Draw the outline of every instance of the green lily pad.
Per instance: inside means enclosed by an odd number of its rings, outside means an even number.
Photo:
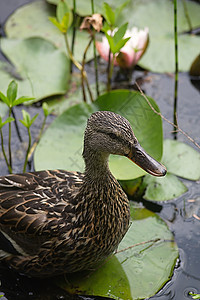
[[[178,254],[178,250],[176,245],[173,240],[173,236],[163,221],[154,213],[150,212],[146,209],[142,208],[136,208],[131,203],[131,215],[132,223],[126,235],[120,244],[117,253],[112,257],[108,258],[107,262],[102,263],[96,270],[89,272],[83,272],[70,275],[69,279],[67,276],[67,282],[58,282],[62,287],[72,293],[109,297],[113,299],[121,299],[125,300],[142,299],[153,296],[169,279],[172,273]],[[140,244],[136,246],[139,242]]]
[[[192,180],[199,180],[200,178],[200,153],[188,145],[184,143],[168,139],[164,141],[164,149],[162,161],[166,166],[169,172],[181,177]]]
[[[91,15],[91,3],[86,0],[76,0],[76,13],[80,15],[81,16],[86,16]],[[107,2],[104,0],[97,0],[99,1],[94,1],[94,9],[95,13],[98,13],[103,14],[103,6],[104,2]],[[122,3],[122,1],[120,0],[109,0],[109,5],[110,5],[115,8],[120,6]],[[58,4],[59,0],[47,0],[48,3],[56,5]],[[72,10],[73,7],[73,0],[66,0],[67,2],[67,3]]]
[[[174,30],[173,26],[174,22],[173,5],[173,1],[142,0],[144,1],[130,1],[122,12],[120,19],[121,23],[129,22],[129,28],[136,26],[140,28],[149,27],[150,42],[146,52],[138,64],[144,68],[148,69],[155,72],[174,72],[175,68],[174,49]],[[190,30],[184,12],[183,1],[178,1],[178,32],[180,33],[178,37],[179,61],[179,71],[188,71],[195,57],[199,54],[200,44],[200,37],[189,34],[181,34],[184,32]],[[186,1],[186,3],[193,29],[200,26],[200,5],[191,1]],[[88,0],[77,0],[77,10],[78,14],[83,15],[91,14],[90,9],[90,5],[88,5]],[[95,1],[95,11],[101,13],[104,0]],[[114,9],[121,5],[121,1],[110,0],[109,3]],[[47,0],[50,2],[56,4],[59,0]],[[70,2],[72,8],[72,0]]]
[[[87,120],[91,113],[98,110],[106,110],[115,112],[127,118],[131,124],[134,131],[140,143],[147,152],[156,159],[160,160],[162,156],[162,122],[160,117],[151,110],[146,101],[138,92],[130,92],[126,90],[119,90],[108,93],[101,96],[91,105],[83,103],[74,106],[68,109],[52,123],[43,136],[35,152],[34,159],[36,170],[60,168],[70,170],[75,170],[83,172],[84,168],[84,163],[82,157],[83,136]],[[111,171],[117,179],[127,180],[132,179],[145,175],[147,173],[124,157],[111,155],[109,163]],[[153,99],[148,98],[156,110],[159,110]]]
[[[5,31],[8,38],[15,39],[22,39],[32,37],[41,37],[50,41],[57,47],[66,53],[66,49],[64,37],[54,25],[49,21],[49,16],[55,17],[55,7],[53,7],[44,1],[40,0],[41,1],[35,1],[19,8],[9,17],[5,25]],[[74,56],[78,61],[82,61],[83,57],[83,53],[89,41],[89,36],[87,32],[77,30],[76,32],[75,51]],[[89,60],[93,58],[93,47],[90,47],[87,53],[86,59]],[[72,34],[69,29],[68,35],[69,45],[72,39]]]
[[[0,116],[3,118],[8,112],[8,106],[4,103],[1,101],[0,102]]]
[[[80,77],[79,75],[79,80],[74,80],[77,82],[73,82],[73,78],[77,75],[73,74],[72,82],[70,82],[70,88],[69,92],[65,95],[59,96],[60,95],[54,96],[46,100],[50,109],[52,110],[55,115],[59,115],[65,111],[67,109],[72,106],[82,102],[83,100],[82,88],[80,86]],[[100,94],[104,93],[106,89],[105,84],[104,84],[100,82],[99,84],[99,88]],[[94,98],[96,95],[96,85],[91,83],[90,88]],[[88,91],[86,89],[86,94],[87,102],[90,98]]]
[[[146,190],[144,196],[144,198],[148,200],[161,201],[165,201],[176,198],[181,195],[187,191],[187,187],[174,175],[169,173],[167,173],[165,177],[161,178],[157,178],[150,175],[146,175],[144,179],[144,184],[146,184],[147,185]]]
[[[38,100],[56,94],[64,94],[68,88],[69,72],[69,61],[66,55],[49,42],[40,38],[30,38],[23,40],[2,39],[1,44],[2,50],[4,54],[16,68],[12,72],[10,65],[0,64],[0,71],[1,78],[0,85],[0,89],[4,94],[10,81],[14,78],[18,84],[18,96],[20,97],[25,95],[27,96],[34,97]]]
[[[174,31],[173,24],[174,24],[173,17],[173,2],[169,1],[146,0],[136,2],[132,0],[123,12],[123,21],[129,19],[129,27],[137,26],[141,28],[147,27],[149,28],[150,40],[149,46],[146,52],[140,61],[138,65],[155,72],[174,72],[175,68],[174,49]],[[199,54],[200,44],[200,37],[188,34],[179,34],[178,37],[179,61],[179,71],[188,71],[193,60]],[[190,1],[186,1],[189,15],[190,16],[193,28],[200,26],[200,8],[199,4]],[[178,1],[178,32],[181,33],[189,30],[188,24],[184,12],[183,1]]]

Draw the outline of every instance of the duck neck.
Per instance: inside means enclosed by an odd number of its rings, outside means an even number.
[[[105,183],[105,179],[112,177],[112,175],[109,169],[108,162],[109,155],[108,153],[98,152],[92,150],[88,151],[84,149],[83,153],[83,157],[85,162],[85,175],[87,179],[94,181],[99,181],[97,182],[104,181]]]

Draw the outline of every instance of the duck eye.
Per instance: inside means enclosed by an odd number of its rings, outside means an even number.
[[[116,137],[116,134],[112,133],[108,133],[109,137],[113,139],[117,138]]]

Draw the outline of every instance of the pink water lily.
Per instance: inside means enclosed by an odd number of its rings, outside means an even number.
[[[115,55],[114,64],[119,66],[123,68],[133,68],[137,63],[144,53],[148,45],[149,37],[149,32],[148,28],[143,29],[145,30],[140,30],[136,27],[134,27],[130,30],[127,30],[125,34],[124,38],[131,37],[121,49],[120,52]],[[97,41],[96,43],[96,47],[100,55],[104,60],[108,61],[109,53],[109,44],[107,39],[104,35],[101,42]],[[108,34],[112,34],[109,31]],[[112,59],[112,55],[111,53],[111,57]]]

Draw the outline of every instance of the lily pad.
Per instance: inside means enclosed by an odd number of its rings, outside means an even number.
[[[144,179],[144,184],[146,184],[147,185],[144,197],[147,200],[161,201],[165,201],[176,198],[181,195],[187,191],[187,187],[174,175],[169,173],[168,172],[166,176],[162,178],[158,178],[150,176],[151,175],[146,175]]]
[[[76,0],[76,13],[80,15],[80,16],[84,16],[91,15],[91,6],[90,1],[88,4],[88,0]],[[94,9],[95,13],[98,13],[103,14],[103,6],[104,2],[107,2],[104,0],[97,0],[99,1],[94,1]],[[120,0],[109,0],[109,5],[116,8],[117,7],[119,7],[122,3],[122,1]],[[47,0],[48,3],[56,5],[58,4],[59,0]],[[73,0],[66,0],[68,4],[71,9],[73,8]]]
[[[138,64],[144,68],[148,69],[155,72],[174,72],[175,68],[174,51],[174,26],[173,1],[142,0],[144,1],[130,1],[122,12],[120,19],[121,23],[129,22],[129,28],[136,26],[140,28],[148,27],[150,35],[150,42],[146,52]],[[188,71],[193,60],[199,54],[200,44],[200,37],[190,34],[183,33],[189,30],[188,23],[184,12],[183,1],[179,0],[177,12],[178,16],[178,30],[179,34],[178,38],[179,60],[179,71]],[[196,28],[200,26],[200,5],[191,1],[186,1],[186,4],[193,28]],[[78,14],[83,15],[91,14],[89,5],[88,4],[88,0],[77,0],[77,10]],[[101,13],[104,0],[100,1],[95,1],[95,11]],[[114,1],[109,1],[109,3],[114,9],[121,5],[121,1]],[[50,2],[56,4],[59,0],[47,0]],[[72,6],[72,0],[71,1],[71,8]]]
[[[8,112],[8,106],[4,103],[1,101],[0,102],[0,116],[3,118]]]
[[[126,235],[120,244],[117,253],[112,257],[108,258],[107,262],[102,263],[95,271],[72,274],[67,278],[67,282],[59,282],[60,285],[71,293],[75,293],[99,296],[108,297],[115,299],[131,300],[136,299],[143,299],[153,296],[169,279],[172,273],[178,254],[178,250],[176,245],[173,240],[173,236],[163,221],[155,214],[143,208],[136,208],[131,203],[131,215],[132,223]],[[139,242],[140,244],[136,246]]]
[[[49,16],[55,17],[55,7],[53,7],[44,1],[40,0],[41,1],[35,1],[19,8],[9,17],[5,25],[5,31],[8,38],[15,39],[20,39],[32,37],[41,37],[50,41],[57,47],[66,53],[66,49],[64,37],[54,25],[49,21]],[[79,61],[82,61],[83,57],[83,53],[89,41],[89,36],[87,32],[77,30],[76,34],[75,49],[74,57]],[[90,47],[87,53],[86,59],[90,60],[93,56],[93,49],[94,48]],[[69,45],[72,39],[72,34],[69,29],[68,35]]]
[[[27,96],[34,97],[38,100],[56,94],[64,94],[68,88],[69,72],[69,61],[65,54],[63,53],[52,44],[44,39],[38,38],[27,38],[29,39],[20,40],[2,39],[1,44],[2,50],[4,54],[16,68],[11,71],[11,65],[0,64],[0,71],[1,78],[0,85],[0,89],[4,94],[10,81],[14,78],[18,84],[18,96],[20,97],[25,95]]]
[[[77,77],[74,81],[75,74],[73,74],[73,77],[70,83],[70,87],[68,93],[65,95],[59,96],[53,96],[46,100],[50,109],[52,110],[55,115],[59,115],[65,111],[67,109],[72,106],[82,102],[83,101],[83,97],[82,90],[80,86],[80,77],[79,75],[79,81]],[[104,93],[106,89],[106,85],[100,82],[99,84],[99,88],[100,94]],[[90,88],[93,95],[94,97],[96,94],[96,85],[91,83]],[[88,92],[87,90],[85,91],[87,100],[91,98],[90,97]]]
[[[166,166],[169,172],[181,177],[192,180],[199,180],[200,178],[200,153],[188,145],[184,143],[168,139],[164,141],[164,151],[162,160],[163,162]]]
[[[147,152],[156,159],[160,160],[162,156],[162,122],[160,117],[152,111],[144,98],[137,92],[130,92],[126,90],[120,90],[107,93],[101,96],[91,105],[83,103],[74,106],[68,109],[52,123],[43,136],[35,152],[34,161],[36,170],[60,168],[70,170],[74,170],[83,172],[84,168],[84,163],[82,157],[83,136],[87,120],[91,113],[98,110],[106,110],[115,112],[123,116],[128,119],[140,143]],[[141,169],[125,157],[111,155],[109,163],[111,171],[117,179],[127,180],[132,179],[145,175],[147,173]],[[153,99],[148,98],[156,110],[159,110]]]
[[[149,46],[146,52],[140,61],[138,65],[155,72],[174,72],[175,69],[174,48],[173,7],[173,2],[169,1],[146,0],[140,1],[136,2],[132,0],[123,12],[123,21],[129,19],[129,27],[137,26],[142,28],[147,27],[149,28],[150,38]],[[200,37],[190,34],[182,33],[189,30],[188,24],[184,12],[183,1],[178,1],[178,31],[179,33],[178,38],[179,60],[179,71],[188,71],[193,60],[199,54],[200,44]],[[189,1],[186,1],[189,16],[190,16],[193,28],[200,26],[200,4]]]

